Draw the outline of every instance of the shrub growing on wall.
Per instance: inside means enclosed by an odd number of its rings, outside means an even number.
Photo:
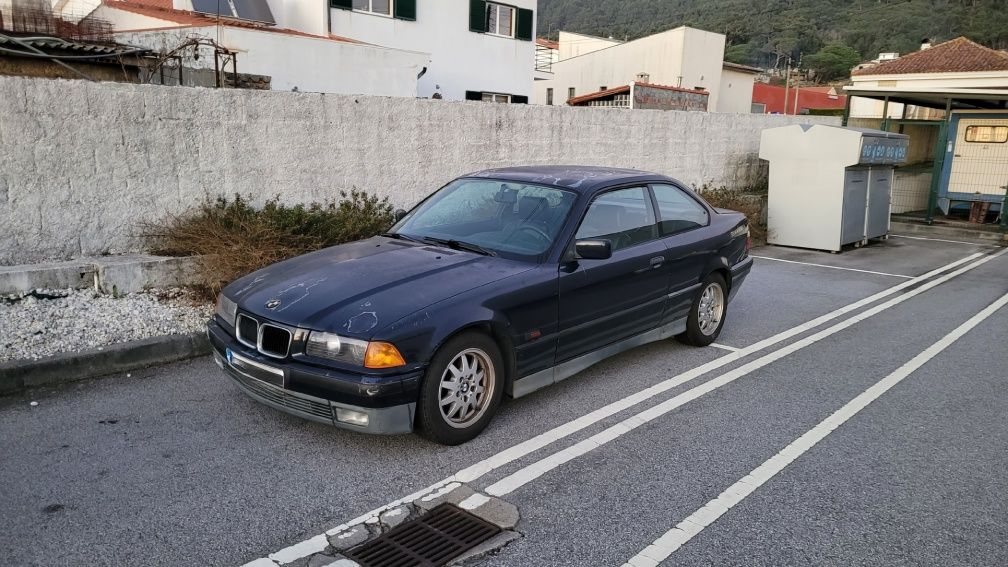
[[[766,222],[765,215],[766,189],[762,187],[756,187],[744,189],[734,189],[723,186],[719,187],[712,187],[706,184],[696,190],[708,203],[715,207],[729,209],[744,213],[748,219],[750,231],[753,242],[764,243],[766,236]]]
[[[209,199],[194,209],[180,215],[171,215],[164,222],[147,224],[144,229],[144,236],[151,253],[178,256],[200,256],[199,286],[212,296],[231,280],[273,263],[319,249],[376,235],[388,229],[393,224],[394,214],[388,198],[379,198],[357,190],[340,193],[340,199],[331,202],[291,205],[282,204],[278,196],[269,200],[260,208],[253,206],[248,198],[237,194],[233,198],[221,197]]]

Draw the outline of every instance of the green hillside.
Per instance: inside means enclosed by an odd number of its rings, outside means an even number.
[[[1001,49],[1008,48],[1008,0],[621,0],[539,0],[539,32],[541,36],[555,37],[558,30],[633,39],[681,25],[686,25],[726,34],[729,47],[725,57],[731,61],[766,66],[783,65],[788,55],[795,61],[818,52],[829,44],[836,53],[842,45],[854,49],[862,60],[873,58],[880,52],[893,51],[904,53],[918,49],[922,38],[930,38],[936,42],[964,35],[984,45]]]

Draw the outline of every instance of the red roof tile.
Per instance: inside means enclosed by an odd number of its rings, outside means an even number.
[[[218,18],[200,13],[172,8],[172,0],[102,0],[108,7],[175,23],[182,27],[221,25],[232,27],[252,29],[274,33],[352,43],[364,43],[351,39],[334,35],[323,36],[286,28],[281,28],[256,22],[231,18]],[[143,31],[135,29],[119,31]]]
[[[963,37],[959,37],[924,50],[913,52],[893,60],[886,61],[874,66],[851,72],[854,76],[877,75],[891,75],[937,73],[1008,71],[1008,53],[988,48]]]
[[[559,45],[558,42],[542,38],[537,37],[535,41],[537,45],[545,47],[551,49],[559,49]]]
[[[631,89],[630,85],[625,85],[583,95],[569,99],[566,104],[575,105],[593,100],[599,99],[618,94],[629,93]],[[709,94],[706,90],[700,89],[692,89],[663,85],[639,82],[634,82],[634,85],[674,91],[698,94]]]
[[[630,88],[629,84],[624,86],[616,87],[579,96],[572,98],[567,101],[567,104],[572,105],[577,105],[581,103],[603,98],[618,94],[630,93]]]

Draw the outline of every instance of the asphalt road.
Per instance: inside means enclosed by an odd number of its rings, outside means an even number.
[[[461,447],[443,448],[413,436],[369,437],[305,422],[251,402],[224,378],[209,358],[0,399],[0,565],[238,565],[278,550],[429,485],[520,442],[732,352],[718,348],[694,349],[670,341],[644,346],[604,362],[563,383],[504,405],[491,427],[475,441]],[[659,394],[478,478],[473,487],[484,489],[631,416],[705,384],[711,390],[502,495],[520,508],[522,537],[484,562],[490,565],[620,565],[825,418],[1008,292],[1008,253],[921,293],[919,283]],[[675,551],[662,565],[763,565],[999,565],[1008,564],[1008,389],[1008,310],[1002,308],[852,417]],[[970,255],[995,250],[981,245],[893,238],[876,246],[836,255],[780,248],[754,250],[761,257],[734,304],[719,344],[742,348]],[[909,297],[859,322],[750,370],[745,365],[884,302],[905,295]],[[715,381],[731,371],[739,375],[723,385]]]

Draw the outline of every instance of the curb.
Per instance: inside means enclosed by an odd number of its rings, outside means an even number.
[[[0,363],[0,394],[7,394],[38,386],[65,383],[114,374],[210,354],[211,348],[205,332],[200,331],[188,334],[163,336],[116,344],[75,353],[63,353],[37,360],[19,360]]]
[[[935,224],[930,226],[920,222],[910,222],[893,219],[891,223],[890,234],[899,233],[917,234],[935,237],[953,238],[970,241],[980,244],[988,244],[1003,245],[1008,244],[1008,234],[998,230],[982,229],[972,229]]]

